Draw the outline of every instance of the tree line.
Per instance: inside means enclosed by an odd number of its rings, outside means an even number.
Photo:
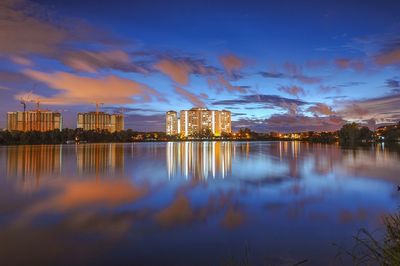
[[[379,133],[375,133],[367,127],[359,125],[355,123],[345,124],[339,131],[333,132],[317,132],[311,131],[293,134],[286,134],[284,135],[272,132],[268,133],[260,133],[253,131],[248,128],[241,128],[237,133],[224,133],[220,136],[214,136],[210,130],[195,134],[187,137],[173,136],[167,136],[165,132],[139,132],[128,129],[127,130],[111,133],[105,130],[101,131],[94,130],[88,131],[84,131],[81,129],[67,129],[43,132],[35,131],[24,132],[20,131],[0,131],[0,145],[33,144],[59,144],[79,142],[81,143],[124,142],[147,141],[169,141],[192,140],[252,140],[256,141],[269,140],[297,140],[318,143],[334,143],[338,142],[342,145],[347,146],[351,146],[374,142],[382,142],[391,143],[400,141],[400,123],[396,126],[388,127]]]

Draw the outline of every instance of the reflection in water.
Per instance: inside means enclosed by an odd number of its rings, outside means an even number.
[[[78,172],[81,175],[93,175],[97,176],[102,175],[106,175],[123,174],[124,166],[124,146],[117,144],[91,144],[89,145],[76,145],[76,156]]]
[[[51,145],[40,145],[36,146],[18,146],[7,148],[7,176],[11,176],[21,178],[22,182],[25,187],[39,187],[41,177],[46,176],[57,175],[61,173],[62,159],[62,146],[58,145],[53,146]],[[34,179],[34,184],[32,184],[32,176]]]
[[[210,177],[214,178],[218,177],[225,178],[226,176],[231,174],[232,168],[232,142],[168,142],[166,150],[167,165],[168,177],[171,178],[175,176],[183,176],[186,178],[192,178],[197,180],[206,179]]]
[[[400,198],[396,190],[399,183],[400,153],[379,145],[373,147],[356,149],[342,149],[338,146],[293,142],[173,142],[167,143],[106,144],[0,147],[0,168],[0,256],[2,264],[55,265],[62,263],[70,265],[217,265],[231,253],[242,254],[246,242],[260,260],[253,263],[260,266],[268,256],[268,265],[294,264],[307,257],[311,265],[337,265],[334,260],[338,250],[331,246],[332,242],[347,245],[359,228],[377,229],[382,215],[397,210]],[[20,250],[29,250],[22,257]],[[197,251],[201,244],[202,252]]]

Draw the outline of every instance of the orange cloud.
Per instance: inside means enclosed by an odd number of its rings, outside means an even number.
[[[376,56],[375,61],[377,64],[384,65],[399,64],[400,62],[400,49],[396,49],[389,52],[383,53]]]
[[[299,97],[300,95],[304,96],[306,94],[303,88],[302,88],[298,86],[283,86],[278,89],[278,90],[294,96]]]
[[[116,181],[100,182],[89,180],[91,181],[75,181],[60,185],[56,185],[54,189],[61,189],[55,195],[54,197],[47,198],[34,205],[24,213],[25,217],[20,221],[28,221],[33,217],[40,214],[57,211],[62,212],[74,210],[79,208],[99,206],[104,207],[112,207],[135,201],[144,196],[149,192],[149,188],[145,186],[143,187],[139,187],[127,181]]]
[[[241,59],[234,55],[226,55],[220,57],[220,60],[225,70],[230,74],[231,74],[235,71],[237,71],[244,67],[245,63]]]
[[[166,60],[162,60],[155,65],[156,70],[157,69],[169,77],[176,82],[181,84],[182,85],[187,85],[189,80],[189,75],[191,71],[191,69],[190,65],[184,62],[168,60],[164,59]]]
[[[184,89],[179,87],[175,87],[175,92],[176,92],[181,95],[188,100],[196,107],[204,107],[205,105],[205,103],[199,98],[208,98],[208,96],[207,95],[203,93],[200,95],[199,96],[192,93]]]
[[[165,100],[157,91],[143,84],[128,79],[122,78],[112,75],[100,78],[85,77],[64,72],[46,73],[31,70],[27,70],[23,72],[31,78],[46,84],[51,88],[59,91],[59,93],[49,97],[36,95],[43,103],[48,104],[62,105],[87,103],[94,102],[103,102],[107,104],[126,104],[135,102],[135,98],[139,97],[141,101],[151,101],[153,96],[162,101]],[[22,95],[16,95],[16,98],[20,98]]]
[[[361,71],[365,69],[365,62],[361,60],[355,60],[344,58],[340,58],[335,60],[335,64],[338,68],[343,69],[352,69],[356,71]]]

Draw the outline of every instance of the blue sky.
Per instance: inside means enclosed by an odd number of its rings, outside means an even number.
[[[119,112],[123,107],[126,114],[126,127],[136,130],[164,130],[164,112],[171,109],[178,110],[200,105],[213,109],[225,108],[232,111],[234,128],[247,127],[260,131],[335,130],[348,120],[370,125],[400,121],[400,31],[400,19],[397,1],[118,1],[41,1],[7,0],[0,7],[0,36],[3,40],[0,44],[0,127],[5,127],[7,111],[21,110],[19,99],[40,100],[42,108],[62,111],[66,127],[75,127],[76,112],[93,110],[95,101],[104,103],[103,108],[110,112]],[[34,108],[33,102],[28,108]]]

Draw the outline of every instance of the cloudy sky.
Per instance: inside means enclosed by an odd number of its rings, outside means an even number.
[[[34,101],[39,100],[42,108],[63,112],[64,126],[74,128],[77,112],[95,110],[95,102],[104,103],[102,109],[109,112],[120,112],[123,108],[126,115],[126,128],[137,130],[164,130],[164,111],[186,109],[196,106],[203,106],[212,109],[227,109],[232,111],[234,128],[247,127],[260,131],[335,130],[347,121],[356,121],[370,125],[400,121],[400,1],[286,1],[217,1],[165,1],[161,0],[131,1],[42,0],[38,1],[2,0],[0,5],[0,128],[6,127],[6,111],[22,110],[20,99],[30,100],[29,109],[35,108]]]

